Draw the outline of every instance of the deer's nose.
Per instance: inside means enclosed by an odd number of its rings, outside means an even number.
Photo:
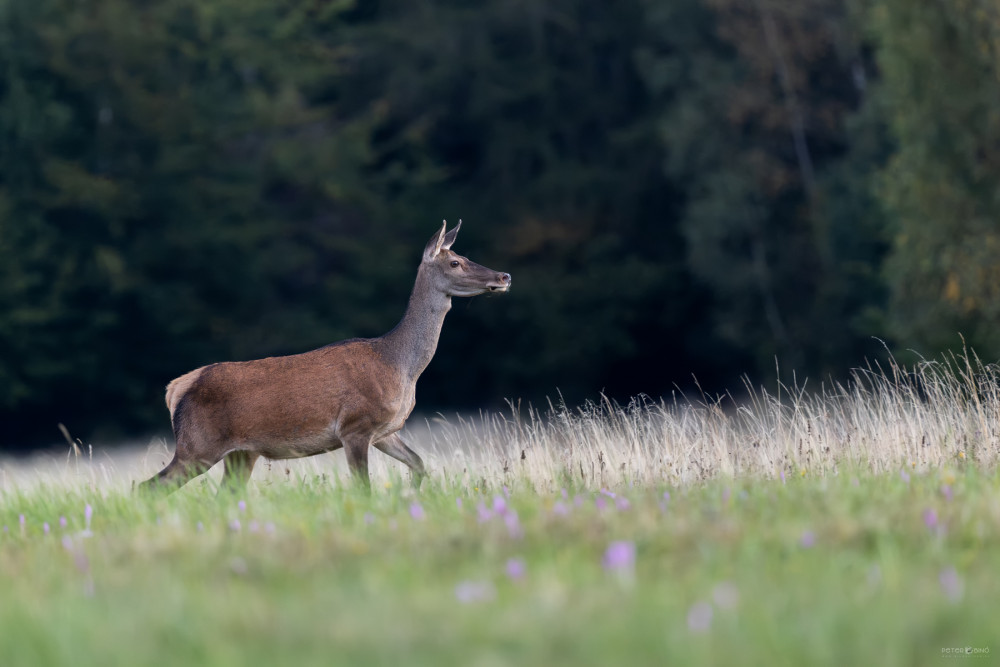
[[[498,278],[499,282],[504,285],[510,285],[512,279],[510,273],[499,273]]]

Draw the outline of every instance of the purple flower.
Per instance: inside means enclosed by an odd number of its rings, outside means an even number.
[[[603,511],[607,506],[607,502],[604,497],[598,495],[595,499],[595,503],[596,507],[599,511]]]
[[[89,530],[93,512],[92,506],[89,503],[85,505],[85,527]]]
[[[241,524],[239,519],[233,519],[229,525],[230,530],[234,532],[241,532]]]
[[[477,517],[479,523],[483,523],[488,522],[492,518],[493,514],[486,506],[483,502],[479,502],[477,509]]]
[[[49,522],[44,522],[43,525],[43,530],[44,534],[48,534],[50,531],[50,527],[48,523]]]
[[[570,510],[566,504],[561,501],[557,501],[554,505],[552,509],[553,514],[560,516],[565,516],[569,514]]]
[[[939,581],[945,595],[951,602],[956,603],[962,599],[964,591],[964,584],[961,578],[953,567],[948,567],[940,571],[939,577]]]
[[[462,510],[463,506],[463,501],[461,497],[456,497],[456,506],[458,510]]]
[[[508,498],[510,497],[509,491],[507,486],[505,484],[503,487],[503,492],[505,497]]]
[[[687,623],[690,630],[695,633],[705,633],[710,629],[713,616],[713,608],[709,602],[699,601],[690,608],[687,618]]]
[[[492,584],[488,582],[464,581],[456,585],[454,592],[456,599],[463,604],[468,604],[492,600],[495,596],[495,590]]]
[[[507,505],[506,500],[502,497],[498,495],[494,497],[493,504],[493,511],[499,514],[504,514],[507,510]]]
[[[561,492],[562,497],[564,500],[568,499],[568,494],[566,489],[562,487]]]
[[[526,569],[523,559],[519,558],[512,558],[507,561],[505,569],[508,577],[512,580],[516,581],[521,579],[524,577]]]
[[[249,524],[248,523],[248,528],[249,532],[253,533],[257,533],[259,530],[259,524],[257,520],[251,520]]]
[[[737,588],[732,582],[722,582],[714,588],[712,596],[715,603],[720,609],[734,609],[737,605],[739,601],[739,593]]]
[[[901,479],[903,483],[908,484],[910,481],[910,476],[905,470],[901,470],[900,473],[900,479]]]
[[[799,541],[801,547],[806,549],[811,548],[815,545],[816,541],[816,537],[814,531],[805,531],[802,535]]]
[[[631,573],[634,569],[636,552],[634,542],[628,541],[614,541],[607,548],[603,560],[603,565],[606,571]]]
[[[780,472],[780,478],[783,485],[786,482],[785,475],[783,468]]]
[[[238,503],[238,508],[241,513],[245,513],[247,509],[247,505],[245,501],[246,500],[240,500]]]
[[[19,518],[19,524],[22,535],[23,535],[24,531],[25,531],[26,523],[25,515],[20,513]]]
[[[664,503],[665,502],[669,502],[671,498],[671,495],[669,491],[664,491],[663,496]]]
[[[504,515],[504,520],[510,537],[515,538],[520,538],[523,534],[519,521],[519,518],[516,511],[511,510]]]
[[[604,495],[613,499],[616,497],[616,494],[604,488],[603,488],[598,492]]]
[[[372,525],[375,520],[374,515],[370,512],[365,512],[363,518],[363,522],[367,525]]]
[[[578,507],[582,506],[583,502],[583,497],[582,499],[581,495],[578,494],[574,496],[573,506],[578,508]]]
[[[947,501],[953,501],[953,492],[951,487],[948,483],[941,486],[941,492]]]
[[[425,513],[421,505],[417,502],[413,502],[410,506],[409,511],[411,518],[416,521],[421,521],[425,519]]]
[[[628,499],[623,496],[615,499],[616,508],[620,511],[624,511],[630,508],[630,503]]]
[[[60,516],[59,520],[59,524],[61,528],[65,529],[67,526],[67,520],[64,516]]]
[[[922,517],[926,527],[933,530],[938,524],[938,517],[936,512],[933,508],[929,508],[923,511]]]

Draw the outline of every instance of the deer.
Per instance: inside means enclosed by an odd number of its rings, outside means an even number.
[[[169,382],[165,398],[176,443],[174,458],[157,474],[140,485],[140,491],[164,487],[175,490],[224,460],[223,487],[244,490],[258,458],[277,460],[306,457],[344,448],[351,477],[363,490],[370,492],[368,460],[370,446],[408,466],[417,489],[428,473],[421,458],[398,435],[414,408],[416,382],[433,358],[452,298],[509,291],[512,276],[478,264],[452,251],[462,221],[448,232],[446,221],[426,244],[405,313],[395,328],[380,337],[348,339],[300,354],[207,364]]]

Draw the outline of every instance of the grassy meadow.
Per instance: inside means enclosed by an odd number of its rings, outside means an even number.
[[[285,664],[543,665],[672,664],[936,664],[944,658],[990,662],[1000,653],[993,612],[1000,594],[1000,485],[996,463],[1000,443],[1000,381],[997,368],[963,357],[907,368],[859,370],[850,384],[769,392],[748,386],[741,396],[591,404],[580,409],[518,410],[470,419],[433,419],[409,429],[410,440],[433,471],[421,490],[413,491],[398,465],[373,451],[373,494],[365,497],[349,486],[342,453],[259,466],[246,494],[216,494],[217,470],[170,496],[136,497],[129,486],[159,469],[171,447],[158,441],[130,454],[103,455],[84,444],[52,460],[0,463],[0,665]]]

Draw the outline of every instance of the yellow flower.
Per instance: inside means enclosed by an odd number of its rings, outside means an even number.
[[[959,452],[959,458],[964,460],[965,458],[965,453],[963,452]]]

